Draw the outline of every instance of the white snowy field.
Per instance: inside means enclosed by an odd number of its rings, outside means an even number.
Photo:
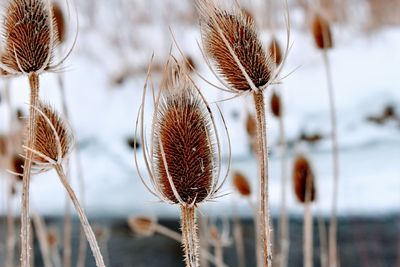
[[[137,174],[134,162],[134,152],[126,143],[127,138],[133,137],[145,78],[145,70],[154,50],[157,64],[162,64],[172,42],[163,17],[136,25],[123,25],[115,32],[118,15],[114,14],[109,24],[103,19],[94,26],[82,17],[77,45],[66,64],[67,70],[62,74],[65,82],[70,118],[80,150],[84,171],[85,206],[89,214],[95,216],[127,216],[133,214],[147,214],[161,216],[177,216],[178,208],[161,203],[146,191]],[[399,74],[400,58],[400,28],[383,28],[371,35],[366,35],[353,29],[335,27],[335,47],[329,52],[337,104],[340,153],[340,166],[339,213],[343,215],[373,215],[400,211],[400,116],[380,124],[367,121],[368,117],[379,116],[388,105],[393,106],[400,115],[400,78]],[[330,125],[325,71],[321,53],[315,48],[310,33],[298,27],[293,27],[291,35],[292,48],[282,75],[291,73],[280,86],[273,88],[282,92],[285,109],[285,125],[289,147],[288,178],[290,182],[293,155],[303,153],[310,157],[317,180],[318,200],[314,209],[326,215],[330,212],[332,188],[332,172],[329,135]],[[257,164],[249,149],[249,142],[244,128],[248,110],[252,111],[252,97],[232,99],[221,104],[232,143],[232,170],[239,170],[248,176],[256,193],[257,175]],[[31,188],[32,209],[46,215],[63,215],[65,196],[61,185],[54,172],[33,177]],[[176,36],[177,41],[185,53],[193,58],[199,72],[212,81],[216,81],[207,67],[196,42],[201,40],[197,24],[181,25],[175,21],[167,21]],[[269,115],[270,167],[270,192],[272,213],[278,215],[281,201],[281,185],[279,147],[279,131],[277,121]],[[200,207],[206,215],[230,216],[236,204],[243,215],[250,216],[251,211],[245,200],[239,198],[233,191],[230,180],[224,185],[224,192],[232,193]],[[41,82],[41,97],[60,109],[61,105],[56,73],[43,75]],[[29,91],[26,78],[19,78],[11,83],[11,97],[14,108],[21,107],[25,109]],[[229,97],[194,76],[210,103]],[[302,133],[320,134],[324,137],[321,142],[311,145],[294,143]],[[302,212],[302,207],[296,203],[291,186],[287,188],[289,211],[296,214]],[[75,153],[71,160],[71,177],[73,186],[80,194],[80,188],[77,177]],[[0,178],[0,213],[5,214],[5,179]],[[5,107],[0,105],[1,127],[5,132],[9,115]],[[97,16],[104,16],[114,6],[100,1]],[[116,84],[112,79],[127,70],[132,72],[124,82]],[[262,37],[266,47],[271,37],[270,31],[262,31]],[[276,33],[282,45],[286,42],[284,28]],[[16,214],[19,209],[19,196],[14,201]],[[121,45],[120,41],[129,41],[131,45]],[[146,113],[151,115],[151,106],[147,106]],[[298,19],[294,10],[294,20]],[[175,48],[174,54],[180,56]]]

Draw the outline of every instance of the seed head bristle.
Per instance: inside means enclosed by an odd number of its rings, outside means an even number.
[[[63,11],[61,7],[58,3],[59,2],[53,2],[52,5],[52,9],[54,21],[56,26],[57,40],[59,43],[63,43],[65,39],[65,20]]]
[[[154,171],[155,181],[163,198],[170,202],[190,205],[199,203],[211,197],[215,192],[217,171],[216,148],[216,138],[208,105],[194,86],[189,80],[186,71],[177,64],[168,67],[166,72],[169,78],[165,78],[167,87],[163,88],[154,114],[153,137],[152,143],[154,147],[153,154],[154,161],[152,162]]]
[[[282,60],[282,51],[278,41],[276,38],[273,38],[271,41],[269,48],[269,53],[271,58],[274,59],[276,65],[277,65],[281,64]]]
[[[5,19],[3,27],[3,40],[4,46],[1,58],[3,73],[12,74],[32,73],[42,71],[49,68],[51,62],[53,50],[56,41],[53,26],[52,12],[47,2],[43,0],[11,0],[8,5],[5,15]]]
[[[315,43],[318,49],[329,49],[333,48],[333,39],[329,21],[319,14],[316,14],[313,20],[312,25],[312,31]]]
[[[145,236],[150,236],[154,235],[157,222],[151,218],[149,217],[131,217],[129,218],[128,219],[128,225],[132,231],[140,235]]]
[[[35,121],[36,127],[36,132],[33,150],[42,154],[46,157],[57,163],[59,163],[68,156],[72,148],[73,139],[71,131],[69,127],[61,118],[53,108],[48,105],[41,102],[38,108],[39,113]],[[33,159],[34,165],[38,165],[36,167],[45,169],[50,168],[50,162],[44,157],[34,153]]]
[[[299,202],[304,203],[308,200],[307,197],[307,189],[309,189],[309,201],[312,202],[316,199],[316,191],[314,181],[314,175],[310,165],[308,161],[303,155],[297,157],[294,164],[293,177],[294,190],[297,198]]]
[[[279,96],[276,92],[273,92],[272,96],[271,97],[271,110],[274,116],[278,118],[280,118],[282,114],[280,113],[282,112],[281,105],[281,100]]]
[[[245,197],[249,197],[251,194],[251,187],[249,183],[247,178],[241,173],[239,172],[235,172],[233,175],[233,184],[235,188],[241,195]]]
[[[273,74],[274,65],[274,61],[270,56],[266,54],[259,39],[253,19],[249,16],[245,15],[240,11],[230,11],[222,10],[214,6],[210,3],[206,4],[199,4],[200,13],[202,18],[202,28],[204,47],[207,56],[211,58],[215,66],[217,73],[223,77],[229,85],[233,91],[238,92],[248,91],[252,89],[251,82],[249,85],[249,78],[258,90],[269,83]]]

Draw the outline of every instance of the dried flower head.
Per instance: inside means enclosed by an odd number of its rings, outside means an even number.
[[[4,46],[1,59],[1,69],[8,74],[15,75],[21,74],[38,73],[50,68],[53,50],[56,43],[52,12],[48,1],[40,0],[10,0],[5,15],[5,19],[3,31],[3,40]]]
[[[251,16],[246,15],[239,10],[227,11],[219,8],[209,1],[198,1],[201,3],[198,4],[202,19],[202,29],[204,48],[208,57],[211,58],[219,75],[223,77],[232,91],[238,92],[263,90],[269,84],[274,77],[275,61],[269,54],[266,54],[260,41],[256,30],[254,21]]]
[[[276,65],[280,65],[282,61],[282,51],[278,41],[276,38],[272,38],[269,48],[269,53],[271,58],[274,59]]]
[[[281,101],[279,95],[274,91],[271,97],[271,110],[274,116],[278,118],[281,117],[282,109],[281,105]]]
[[[152,183],[155,189],[153,193],[165,201],[171,203],[178,203],[184,206],[193,206],[214,197],[222,185],[218,184],[220,169],[220,161],[218,141],[215,130],[215,126],[211,110],[203,97],[190,79],[185,68],[180,66],[177,62],[171,59],[167,65],[161,89],[154,109],[152,137],[151,162],[146,162],[152,167],[148,169],[152,179]],[[142,144],[144,139],[142,130]]]
[[[241,195],[245,197],[249,197],[251,194],[251,187],[248,181],[248,180],[242,173],[238,172],[234,172],[233,177],[233,184],[235,188]]]
[[[297,157],[294,164],[293,177],[293,181],[295,193],[297,198],[301,203],[305,203],[307,201],[313,202],[316,197],[316,191],[314,181],[314,175],[312,171],[311,167],[308,161],[303,155]],[[309,197],[308,195],[309,192]]]
[[[59,43],[63,43],[65,39],[65,20],[63,11],[61,7],[58,3],[59,2],[53,2],[52,5],[52,10],[55,23],[56,26],[57,40]]]
[[[46,104],[40,103],[37,109],[38,115],[35,122],[36,126],[36,132],[34,146],[32,149],[34,151],[33,162],[35,166],[41,170],[46,170],[55,164],[61,164],[64,159],[68,156],[72,148],[73,140],[71,131],[69,127],[61,118],[53,108]]]
[[[315,43],[318,49],[329,49],[333,47],[333,39],[331,30],[329,22],[322,15],[318,14],[316,14],[313,20],[312,25],[312,31]]]
[[[256,136],[257,130],[257,123],[255,117],[250,113],[248,113],[246,121],[246,127],[247,133],[250,138],[254,138]]]
[[[17,154],[14,154],[12,157],[11,166],[11,170],[14,175],[15,173],[15,177],[17,181],[22,181],[23,167],[24,163],[24,159],[21,155]]]
[[[145,236],[151,236],[155,234],[157,222],[153,219],[149,217],[131,217],[129,218],[128,219],[128,225],[132,231],[140,235]]]

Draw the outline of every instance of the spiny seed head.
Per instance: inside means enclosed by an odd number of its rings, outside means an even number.
[[[257,130],[257,123],[255,117],[250,113],[248,113],[246,120],[246,127],[247,133],[250,138],[254,138],[256,136]]]
[[[274,59],[276,65],[277,65],[281,64],[282,60],[282,51],[278,41],[276,38],[272,38],[269,48],[269,53],[271,58]]]
[[[259,39],[255,26],[254,20],[249,16],[244,14],[240,11],[230,11],[222,10],[210,3],[198,4],[202,18],[202,28],[204,48],[207,55],[214,62],[217,73],[223,77],[234,92],[250,91],[252,88],[248,81],[249,78],[257,89],[261,89],[269,83],[272,77],[272,72],[274,68],[274,61],[270,56],[266,54]],[[245,73],[247,73],[248,79],[246,77]],[[242,65],[243,69],[239,66]]]
[[[24,158],[20,155],[18,154],[14,154],[12,157],[11,167],[11,171],[16,174],[21,174],[22,176],[23,172]],[[15,175],[16,180],[18,181],[22,181],[22,177],[19,175]]]
[[[49,68],[51,62],[53,49],[56,41],[53,26],[52,12],[46,0],[10,0],[5,15],[5,19],[2,32],[4,45],[2,53],[1,60],[3,73],[12,74],[19,74],[39,72]]]
[[[73,139],[71,131],[69,127],[61,118],[53,108],[48,105],[41,102],[39,105],[35,122],[36,130],[35,140],[33,150],[40,153],[54,162],[59,163],[68,156],[72,148]],[[51,167],[51,162],[42,156],[34,153],[33,160],[34,164],[39,168],[47,169]]]
[[[279,95],[275,92],[274,91],[271,97],[271,110],[274,116],[278,118],[281,117],[282,108],[281,105],[281,101]]]
[[[128,225],[132,231],[140,235],[145,236],[150,236],[154,235],[156,228],[157,221],[156,223],[156,221],[149,217],[131,217],[129,218],[128,219]]]
[[[313,20],[312,25],[312,31],[315,43],[318,49],[331,49],[333,46],[333,39],[331,30],[329,22],[322,15],[318,14],[316,14]]]
[[[58,3],[59,2],[53,2],[52,4],[52,8],[53,16],[55,23],[56,26],[57,40],[59,43],[63,43],[65,39],[65,20],[62,8],[61,7]]]
[[[235,188],[241,195],[245,197],[249,197],[251,194],[251,187],[249,183],[247,178],[241,173],[239,172],[235,172],[233,175],[233,184]]]
[[[186,71],[177,64],[168,67],[166,73],[169,77],[163,88],[154,114],[153,135],[153,162],[154,178],[163,199],[173,203],[179,203],[185,205],[195,205],[212,197],[215,191],[218,173],[216,138],[208,105],[194,86],[189,80]]]
[[[314,181],[314,175],[312,171],[311,167],[308,161],[304,156],[301,155],[296,158],[294,165],[293,176],[293,181],[295,193],[297,198],[299,202],[304,203],[308,200],[312,202],[316,199],[316,191]],[[309,199],[306,198],[309,197]]]

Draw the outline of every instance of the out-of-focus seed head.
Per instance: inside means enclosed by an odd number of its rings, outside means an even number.
[[[234,187],[241,195],[245,197],[249,197],[251,194],[251,187],[248,180],[242,173],[238,172],[234,172],[233,177],[233,183]]]
[[[318,14],[316,14],[312,22],[312,31],[315,43],[318,49],[329,49],[333,48],[333,39],[329,21],[325,19],[322,15]]]
[[[301,155],[296,158],[294,165],[293,176],[294,191],[299,202],[304,203],[307,201],[313,202],[316,197],[316,190],[314,182],[314,175],[310,165],[308,161],[304,156]]]
[[[41,72],[49,68],[51,63],[54,48],[56,44],[56,35],[54,29],[52,13],[51,9],[47,1],[41,0],[10,0],[6,9],[2,35],[3,39],[3,50],[1,54],[1,68],[3,73],[13,75],[35,73]]]
[[[257,125],[255,117],[250,113],[248,113],[246,120],[246,129],[247,133],[250,138],[254,138],[256,136],[257,130]]]
[[[272,96],[271,97],[271,110],[274,116],[278,118],[280,118],[282,114],[282,111],[281,100],[279,96],[276,92],[273,92]]]
[[[149,217],[131,217],[129,218],[128,219],[128,225],[132,231],[140,235],[145,236],[152,236],[155,234],[157,222],[153,219]]]
[[[274,59],[276,65],[277,65],[281,64],[282,60],[282,51],[278,41],[276,38],[273,38],[271,41],[269,48],[269,53],[271,58]]]
[[[55,23],[56,26],[57,40],[59,43],[63,43],[65,39],[65,32],[66,34],[65,25],[65,20],[63,11],[61,7],[58,3],[59,2],[53,2],[52,4],[52,8],[53,16]]]

